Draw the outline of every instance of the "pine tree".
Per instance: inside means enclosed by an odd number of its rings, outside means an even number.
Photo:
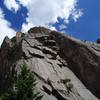
[[[5,94],[2,98],[2,100],[41,100],[42,99],[42,95],[39,95],[41,94],[35,91],[36,81],[34,74],[30,69],[28,69],[26,64],[25,63],[22,67],[21,65],[21,71],[18,76],[17,79],[17,80],[14,87],[8,91],[9,92]]]

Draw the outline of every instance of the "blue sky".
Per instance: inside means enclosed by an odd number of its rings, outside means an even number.
[[[25,32],[31,27],[38,26],[44,26],[52,29],[56,29],[58,31],[64,32],[74,37],[81,39],[81,40],[96,41],[96,39],[100,37],[100,0],[62,0],[62,3],[61,0],[48,0],[48,3],[47,0],[0,0],[0,26],[2,26],[0,30],[0,44],[6,35],[10,36],[8,37],[12,37],[15,35],[16,31],[20,31]]]
[[[74,36],[79,38],[81,39],[85,39],[91,41],[96,41],[97,38],[100,38],[100,0],[80,0],[79,2],[79,6],[83,8],[84,15],[83,13],[83,15],[75,24],[72,20],[68,26],[69,27],[65,30]]]

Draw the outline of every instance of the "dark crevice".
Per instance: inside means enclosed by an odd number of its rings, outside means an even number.
[[[57,55],[58,54],[54,53],[51,51],[44,48],[42,51],[44,52],[42,53],[49,54],[52,56],[52,59],[56,59]]]
[[[33,56],[34,57],[40,58],[44,58],[45,57],[38,54],[32,53],[28,50],[29,54]]]
[[[33,73],[41,80],[45,83],[48,84],[48,82],[43,78],[35,72]]]
[[[44,86],[42,86],[44,90],[48,95],[52,94],[52,93],[49,89]]]
[[[53,89],[52,94],[59,100],[68,100],[66,99],[59,94],[57,90]]]

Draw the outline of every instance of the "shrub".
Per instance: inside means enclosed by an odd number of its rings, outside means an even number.
[[[71,79],[61,79],[60,81],[65,84],[71,81]]]
[[[72,91],[73,86],[74,88],[73,84],[69,83],[66,85],[68,92],[69,94],[70,92],[71,91]]]
[[[99,37],[96,41],[96,43],[100,44],[100,39]]]
[[[67,86],[67,87],[70,91],[73,87],[73,84],[69,83]]]
[[[2,100],[2,97],[0,97],[0,100]]]

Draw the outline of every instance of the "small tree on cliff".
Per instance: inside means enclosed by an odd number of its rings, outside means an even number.
[[[99,37],[96,41],[96,43],[100,44],[100,39]]]
[[[42,95],[41,97],[40,93],[36,93],[34,90],[34,88],[36,84],[36,80],[33,73],[30,69],[28,69],[26,64],[25,63],[22,67],[21,65],[21,70],[20,74],[19,74],[16,82],[14,87],[8,91],[9,92],[5,94],[2,98],[2,100],[41,100],[42,99]]]

